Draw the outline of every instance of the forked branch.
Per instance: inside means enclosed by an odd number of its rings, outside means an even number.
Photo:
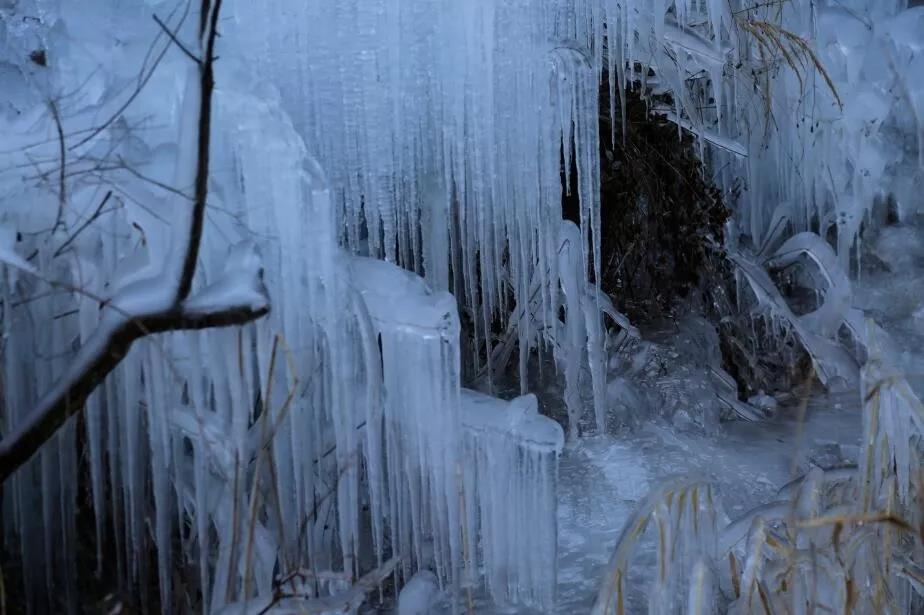
[[[202,0],[201,58],[198,62],[200,85],[195,192],[188,239],[178,280],[164,280],[166,300],[154,307],[127,308],[116,298],[106,307],[98,329],[79,350],[70,368],[40,400],[27,417],[0,441],[0,483],[27,461],[52,437],[68,418],[82,409],[88,397],[126,355],[135,341],[148,335],[163,332],[240,325],[261,317],[269,312],[269,304],[259,279],[259,271],[252,272],[252,279],[244,280],[243,293],[225,293],[223,301],[204,302],[190,296],[201,243],[208,189],[211,117],[214,82],[214,51],[221,0]]]

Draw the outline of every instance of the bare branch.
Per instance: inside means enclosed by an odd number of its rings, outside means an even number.
[[[395,556],[360,578],[348,589],[333,595],[314,598],[283,592],[280,585],[275,588],[272,597],[262,600],[258,599],[247,602],[229,605],[221,612],[232,613],[242,610],[255,611],[259,608],[258,615],[263,615],[278,607],[285,611],[289,610],[308,613],[321,612],[351,612],[357,610],[366,601],[366,595],[381,585],[387,577],[393,573],[401,558]],[[296,571],[287,575],[286,581],[311,577],[311,572]]]
[[[66,150],[64,133],[56,101],[51,100],[49,104],[58,135],[60,163],[59,174],[59,205],[53,230],[57,230],[58,226],[62,224],[66,200],[66,177],[65,173],[66,165]]]
[[[80,350],[73,363],[76,373],[66,373],[54,388],[43,397],[27,418],[0,442],[0,483],[35,454],[42,445],[52,437],[68,418],[82,409],[88,397],[127,354],[134,342],[147,335],[171,331],[192,330],[245,324],[270,312],[268,304],[254,306],[245,304],[228,306],[218,311],[186,311],[182,306],[132,319],[121,319],[120,324],[108,328],[102,327]]]
[[[72,235],[68,237],[54,253],[53,257],[58,257],[77,237],[84,230],[99,217],[104,207],[112,195],[112,191],[110,189],[106,194],[94,212]]]
[[[178,286],[178,299],[183,300],[188,296],[191,289],[199,252],[204,221],[208,190],[211,118],[211,102],[214,85],[213,63],[214,59],[214,48],[217,32],[218,17],[221,7],[221,0],[214,0],[214,6],[210,0],[202,0],[202,12],[203,36],[205,40],[203,62],[201,66],[201,98],[198,143],[198,170],[195,183],[193,210],[189,239]],[[210,22],[206,21],[208,15]]]
[[[169,29],[155,13],[153,16],[154,21],[158,24],[167,35],[177,46],[182,52],[194,62],[200,65],[202,64],[202,60],[193,54],[183,43],[179,41],[174,32]]]

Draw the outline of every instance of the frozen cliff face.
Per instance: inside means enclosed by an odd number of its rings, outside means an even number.
[[[811,42],[823,71],[804,53],[790,66],[761,57],[760,43],[740,30],[775,17],[767,7],[750,12],[721,1],[321,2],[228,2],[220,46],[208,225],[197,288],[214,291],[225,270],[251,269],[259,252],[273,315],[241,330],[169,335],[139,343],[87,403],[83,436],[73,421],[4,490],[6,518],[20,542],[28,596],[36,604],[58,593],[74,605],[78,442],[86,442],[97,533],[115,541],[117,571],[130,583],[146,575],[144,562],[155,561],[162,601],[170,599],[176,532],[183,530],[182,556],[195,561],[207,608],[272,590],[274,569],[309,563],[357,578],[367,557],[382,565],[389,549],[400,551],[403,577],[431,563],[442,583],[472,583],[481,564],[495,599],[549,605],[554,577],[554,476],[562,432],[537,415],[529,396],[507,403],[462,392],[460,364],[494,360],[492,330],[510,323],[523,377],[529,350],[551,350],[570,384],[566,396],[572,425],[594,406],[597,429],[603,431],[607,394],[634,404],[628,387],[606,385],[601,311],[629,329],[594,286],[599,270],[597,87],[603,69],[613,85],[642,81],[649,96],[672,93],[673,107],[657,109],[697,136],[705,163],[728,193],[741,181],[738,223],[761,255],[770,257],[799,231],[816,231],[849,276],[864,220],[877,197],[892,192],[900,219],[920,212],[919,188],[924,160],[923,12],[896,1],[804,3],[783,11],[779,28]],[[3,307],[4,433],[8,433],[68,368],[74,345],[89,341],[103,316],[97,299],[142,286],[177,247],[189,203],[194,65],[153,21],[154,13],[177,30],[178,40],[194,41],[197,17],[185,4],[1,0],[0,5],[0,252]],[[574,165],[581,225],[561,224],[562,161]],[[847,298],[835,295],[808,323],[827,334],[851,318]],[[905,388],[887,392],[888,436],[917,428],[898,400]],[[458,302],[472,328],[474,353],[460,357]],[[531,537],[496,505],[501,497],[540,529]],[[891,438],[876,450],[906,467],[911,449]],[[593,374],[591,405],[576,395],[585,360]],[[672,387],[705,408],[705,376],[691,391]],[[51,292],[34,272],[80,291]],[[905,268],[912,254],[882,251],[883,258]],[[818,343],[836,373],[842,355]],[[142,303],[159,298],[139,292],[128,296]],[[759,287],[768,276],[752,270]]]
[[[566,281],[584,284],[588,273],[599,270],[599,172],[597,120],[598,57],[589,57],[584,49],[602,21],[588,22],[592,11],[566,2],[405,4],[390,2],[292,3],[275,1],[258,9],[245,2],[233,3],[234,22],[228,26],[228,36],[252,52],[253,63],[281,90],[283,102],[316,158],[325,162],[348,250],[382,258],[423,274],[436,290],[451,290],[462,304],[474,338],[474,352],[463,358],[477,374],[486,356],[490,377],[495,318],[505,325],[514,307],[531,310],[533,318],[515,318],[515,338],[521,348],[547,347],[542,333],[558,327],[559,296]],[[560,273],[561,153],[567,166],[578,165],[578,183],[566,187],[580,196],[582,226],[573,249],[575,268]],[[587,337],[577,335],[569,343],[572,365],[581,361]],[[585,318],[578,308],[569,321],[576,324]],[[592,349],[591,361],[602,362],[602,353]],[[602,400],[603,382],[597,384],[597,401]],[[525,377],[526,351],[519,370]]]
[[[608,71],[613,114],[622,103],[617,85],[638,82],[660,112],[697,137],[701,154],[736,211],[737,225],[757,250],[775,250],[788,235],[808,230],[834,242],[843,270],[850,272],[864,218],[877,198],[892,191],[904,210],[915,207],[913,193],[921,173],[921,102],[915,78],[921,61],[916,34],[920,8],[904,11],[904,1],[836,3],[792,6],[779,13],[771,6],[717,2],[524,2],[520,4],[398,4],[382,0],[375,2],[272,4],[268,10],[237,3],[229,32],[279,90],[297,128],[330,175],[346,246],[354,252],[378,256],[422,273],[435,288],[452,290],[462,303],[474,337],[471,372],[493,374],[490,332],[496,319],[513,322],[517,345],[532,351],[556,347],[543,337],[558,326],[560,296],[581,279],[592,282],[599,277],[599,154],[596,118],[599,75]],[[570,317],[556,352],[560,370],[566,374],[572,433],[578,416],[576,364],[586,360],[593,374],[596,427],[602,425],[605,386],[597,325],[582,333],[581,318]],[[568,169],[575,161],[577,184],[565,173],[565,190],[577,192],[580,201],[579,258],[563,264],[560,240],[562,160]],[[525,360],[520,361],[520,376],[525,382]],[[520,319],[522,309],[536,317]]]
[[[180,556],[196,561],[206,609],[271,593],[275,570],[299,566],[340,567],[347,582],[364,572],[362,561],[400,554],[404,578],[429,565],[450,588],[480,583],[482,562],[489,574],[488,588],[501,601],[551,605],[555,556],[555,478],[563,434],[556,423],[536,414],[535,399],[510,405],[489,397],[491,411],[462,418],[458,317],[455,299],[447,291],[433,292],[422,278],[385,261],[350,257],[337,245],[337,212],[318,165],[311,159],[270,87],[250,78],[247,70],[230,59],[221,66],[215,104],[218,129],[213,140],[215,219],[203,245],[202,291],[194,294],[190,309],[241,296],[242,285],[230,283],[258,263],[273,308],[270,317],[244,329],[170,335],[140,342],[88,403],[86,429],[98,534],[116,536],[120,571],[131,579],[143,574],[136,565],[149,547],[144,528],[151,522],[162,604],[172,600],[171,569]],[[11,503],[16,517],[31,600],[40,605],[39,586],[61,584],[75,601],[71,570],[53,563],[58,533],[75,519],[75,425],[71,426],[13,481]],[[8,311],[4,323],[7,335],[6,374],[18,384],[5,390],[13,424],[65,366],[62,357],[48,370],[34,362],[75,335],[88,340],[102,317],[91,301],[79,301],[74,320],[52,318],[68,309],[71,299],[57,298]],[[74,258],[82,275],[92,272],[99,291],[130,288],[171,243],[171,220],[145,219],[146,243],[139,246],[100,231],[120,231],[136,220],[121,216],[82,237]],[[541,535],[508,532],[509,517],[498,517],[497,498],[512,499]],[[48,330],[17,325],[28,320],[27,310],[57,324]],[[172,537],[185,526],[193,532],[176,553]],[[151,194],[140,177],[130,188],[136,197]],[[8,300],[23,290],[14,284],[4,287]],[[62,543],[64,553],[73,553],[72,536]],[[48,514],[38,519],[32,512],[37,505]]]

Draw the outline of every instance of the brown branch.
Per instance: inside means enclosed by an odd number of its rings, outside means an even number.
[[[65,173],[66,165],[66,149],[64,133],[57,105],[55,101],[50,101],[49,105],[58,135],[60,163],[59,176],[59,204],[55,222],[53,226],[53,231],[57,230],[58,226],[63,223],[63,217],[66,204],[66,177]]]
[[[214,311],[191,311],[180,308],[154,315],[144,319],[140,323],[136,323],[136,327],[141,331],[147,330],[147,334],[167,332],[171,331],[196,330],[245,324],[268,314],[270,309],[268,305],[260,305],[255,307],[250,305],[233,305]]]
[[[114,311],[103,315],[102,324],[78,352],[71,366],[24,420],[0,441],[0,484],[34,455],[44,443],[51,439],[68,418],[82,409],[88,397],[126,355],[135,341],[148,335],[170,331],[191,330],[244,324],[268,314],[269,306],[262,291],[260,301],[254,302],[253,297],[217,307],[197,307],[196,302],[187,302],[191,289],[201,242],[208,186],[212,92],[214,88],[213,56],[221,0],[202,0],[202,11],[210,17],[207,30],[203,33],[205,53],[200,66],[201,86],[197,144],[198,154],[195,183],[196,189],[190,233],[176,294],[168,307],[148,313],[128,315],[118,312],[118,298],[108,304]]]
[[[198,143],[198,171],[196,176],[192,219],[189,234],[189,240],[178,287],[178,299],[183,300],[189,295],[197,262],[203,227],[208,190],[208,180],[211,120],[211,102],[214,85],[214,46],[216,38],[218,17],[221,7],[221,0],[214,0],[214,7],[209,0],[202,0],[202,24],[206,23],[206,16],[211,16],[210,24],[207,28],[203,27],[203,35],[205,43],[200,73],[201,79],[201,98]]]
[[[61,425],[71,416],[82,409],[88,397],[127,354],[134,342],[148,335],[170,331],[193,330],[244,324],[267,314],[270,306],[235,305],[216,311],[188,311],[181,307],[125,320],[107,332],[99,331],[101,339],[94,343],[92,339],[81,350],[86,360],[78,353],[75,363],[80,364],[80,372],[69,379],[65,374],[65,384],[60,383],[40,401],[27,418],[0,442],[0,483],[4,482],[14,471],[31,458],[45,442],[52,438]]]
[[[84,230],[101,215],[102,210],[112,195],[112,191],[110,189],[106,194],[95,211],[72,235],[68,237],[54,253],[53,257],[58,257],[77,237]]]
[[[200,65],[202,64],[202,60],[194,55],[183,43],[179,41],[175,33],[170,30],[158,16],[154,13],[153,18],[158,25],[164,31],[174,44],[188,57],[195,63]]]
[[[290,610],[309,613],[318,612],[351,612],[356,610],[366,601],[366,595],[381,585],[387,577],[391,575],[401,560],[400,556],[394,556],[356,581],[350,588],[333,595],[312,598],[294,593],[283,592],[280,583],[274,587],[273,594],[267,603],[256,615],[264,615],[279,606],[284,611]],[[283,578],[283,582],[310,576],[299,571],[294,571]],[[260,604],[253,601],[235,604],[255,610]]]

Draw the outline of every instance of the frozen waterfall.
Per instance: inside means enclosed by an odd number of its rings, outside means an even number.
[[[788,3],[786,11],[719,0],[225,0],[220,28],[206,227],[190,308],[269,297],[270,315],[244,327],[168,333],[139,340],[72,418],[3,486],[4,545],[16,545],[29,607],[48,610],[52,595],[77,609],[77,519],[85,510],[79,469],[85,453],[99,571],[113,569],[123,586],[168,610],[179,564],[194,567],[202,611],[260,610],[287,586],[295,607],[355,609],[386,580],[435,579],[457,610],[465,593],[482,592],[497,604],[552,609],[556,599],[558,462],[566,440],[607,431],[607,372],[608,344],[640,335],[601,290],[600,149],[620,134],[599,135],[599,116],[625,105],[624,87],[636,87],[657,112],[694,137],[706,174],[736,202],[728,255],[741,283],[775,322],[789,323],[811,355],[822,381],[849,380],[869,389],[894,367],[877,357],[862,372],[837,338],[847,328],[860,351],[868,352],[863,312],[851,309],[849,276],[860,269],[860,235],[877,203],[893,197],[901,216],[911,215],[924,175],[923,7],[906,10],[903,0]],[[183,2],[0,0],[0,240],[4,435],[28,423],[37,400],[74,370],[73,358],[114,312],[163,300],[146,286],[180,249],[192,188],[197,67],[179,41],[195,40],[198,15]],[[880,476],[912,455],[904,431],[919,437],[921,407],[900,378],[882,391],[881,421],[863,471]],[[821,310],[798,317],[762,267],[771,261],[788,264],[807,255],[832,276]],[[552,357],[563,381],[568,430],[539,412],[527,378],[536,352]],[[463,388],[483,375],[491,392],[515,355],[521,392],[510,401]],[[650,500],[677,527],[700,508]],[[562,219],[562,192],[578,196],[577,224]],[[603,76],[609,77],[611,109],[597,108]],[[895,497],[907,498],[910,478],[902,471]],[[701,583],[707,586],[705,566],[688,561]],[[733,245],[743,237],[757,250],[746,254]]]

